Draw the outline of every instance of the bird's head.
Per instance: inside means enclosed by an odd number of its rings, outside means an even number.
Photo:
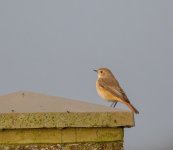
[[[112,73],[108,68],[100,68],[96,70],[92,70],[96,72],[97,72],[98,76],[98,78],[106,78],[114,75]]]

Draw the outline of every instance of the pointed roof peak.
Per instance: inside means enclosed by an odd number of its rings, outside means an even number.
[[[15,92],[0,96],[0,113],[9,113],[13,111],[14,112],[40,112],[69,112],[67,111],[74,112],[112,112],[121,111],[121,109],[116,109],[109,107],[97,104],[95,104],[87,102],[60,97],[55,96],[51,96],[44,94],[28,91],[17,91],[19,92]]]

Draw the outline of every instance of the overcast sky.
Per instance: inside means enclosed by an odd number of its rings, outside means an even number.
[[[95,88],[96,75],[92,70],[101,67],[109,67],[116,76],[131,101],[141,114],[135,116],[136,127],[125,129],[125,149],[130,150],[173,150],[173,122],[172,118],[173,112],[173,79],[173,7],[173,1],[167,0],[147,0],[143,1],[135,0],[116,1],[110,0],[86,0],[58,0],[30,0],[26,1],[20,0],[0,0],[0,68],[1,72],[0,79],[0,95],[22,90],[26,90],[44,93],[50,95],[61,96],[109,106],[109,103],[103,101],[97,94]],[[117,107],[127,109],[127,108],[118,103]]]

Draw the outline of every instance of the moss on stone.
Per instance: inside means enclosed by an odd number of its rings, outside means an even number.
[[[123,139],[123,128],[65,128],[59,129],[53,128],[55,129],[28,129],[8,130],[1,130],[0,133],[0,144],[30,144],[47,143],[51,143],[49,144],[56,143],[61,143],[59,144],[66,143],[71,143],[90,142],[105,142],[118,141],[122,141]]]
[[[106,112],[108,113],[102,112],[87,112],[85,113],[5,113],[7,114],[0,113],[0,129],[6,129],[27,128],[52,128],[57,127],[55,128],[74,127],[121,127],[134,126],[134,122],[133,113],[127,112]]]
[[[123,143],[120,141],[116,141],[118,142],[99,143],[80,143],[72,144],[74,143],[64,144],[35,144],[25,145],[0,145],[0,150],[123,150]]]

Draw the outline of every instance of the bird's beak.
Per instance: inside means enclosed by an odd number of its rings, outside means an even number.
[[[98,71],[96,70],[92,70],[96,72]]]

